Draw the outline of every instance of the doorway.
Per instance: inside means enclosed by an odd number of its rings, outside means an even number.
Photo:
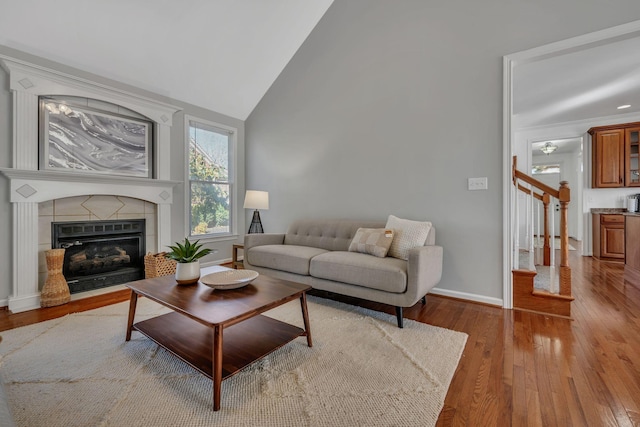
[[[504,79],[503,126],[503,153],[504,157],[503,170],[504,177],[503,186],[503,208],[504,226],[503,257],[504,261],[503,284],[503,299],[505,308],[513,308],[512,270],[513,266],[512,252],[520,230],[515,227],[517,209],[515,205],[518,199],[511,177],[514,154],[523,159],[531,159],[529,147],[522,144],[522,117],[514,107],[518,95],[514,90],[514,83],[517,73],[516,69],[518,65],[540,63],[547,59],[560,57],[570,59],[572,54],[589,49],[634,39],[640,40],[640,20],[631,23],[540,47],[506,56],[503,62]],[[567,111],[558,109],[561,107],[565,109],[572,105],[590,102],[597,91],[585,91],[584,96],[565,99],[560,105],[537,105],[537,114],[532,116],[535,121],[546,117],[559,118],[561,112],[566,115]],[[589,164],[582,164],[581,175],[590,176]],[[582,194],[582,188],[572,189],[572,205],[576,206],[574,194]],[[579,203],[579,217],[583,225],[580,230],[584,229],[584,215],[582,211],[583,203]],[[584,158],[589,159],[589,146],[584,144]],[[584,122],[579,131],[573,134],[582,136],[584,132]],[[614,93],[613,87],[607,82],[609,89],[606,93]],[[526,163],[528,169],[533,163],[519,161],[518,164]],[[529,122],[530,130],[536,127]],[[574,232],[582,235],[582,231]],[[518,167],[523,171],[528,170]],[[550,133],[553,129],[547,129]]]

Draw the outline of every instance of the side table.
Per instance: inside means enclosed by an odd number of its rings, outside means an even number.
[[[234,244],[232,247],[232,268],[237,270],[238,266],[243,267],[243,260],[238,258],[238,251],[239,249],[243,250],[245,245],[241,244]]]

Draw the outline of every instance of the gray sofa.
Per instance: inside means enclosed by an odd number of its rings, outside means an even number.
[[[426,302],[426,294],[441,280],[443,248],[435,245],[435,228],[431,228],[424,245],[410,250],[408,261],[390,257],[380,258],[369,254],[347,251],[358,228],[385,228],[385,223],[370,221],[332,220],[303,220],[294,222],[284,234],[246,234],[244,241],[244,267],[269,276],[306,284],[317,289],[395,306],[398,326],[403,327],[403,307],[411,307],[419,301]]]

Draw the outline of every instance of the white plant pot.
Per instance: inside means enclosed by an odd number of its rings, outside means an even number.
[[[179,285],[187,285],[196,283],[200,277],[200,266],[199,259],[195,261],[190,263],[177,263],[175,276],[176,280]]]

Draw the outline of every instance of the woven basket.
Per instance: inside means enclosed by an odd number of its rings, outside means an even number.
[[[40,297],[41,307],[51,307],[61,305],[70,301],[70,291],[67,283],[62,273],[65,251],[65,249],[58,248],[45,251],[45,255],[47,266],[47,275]]]
[[[163,276],[171,275],[175,274],[177,261],[169,259],[165,257],[165,252],[153,254],[149,253],[144,257],[145,273],[145,278],[153,278]]]

